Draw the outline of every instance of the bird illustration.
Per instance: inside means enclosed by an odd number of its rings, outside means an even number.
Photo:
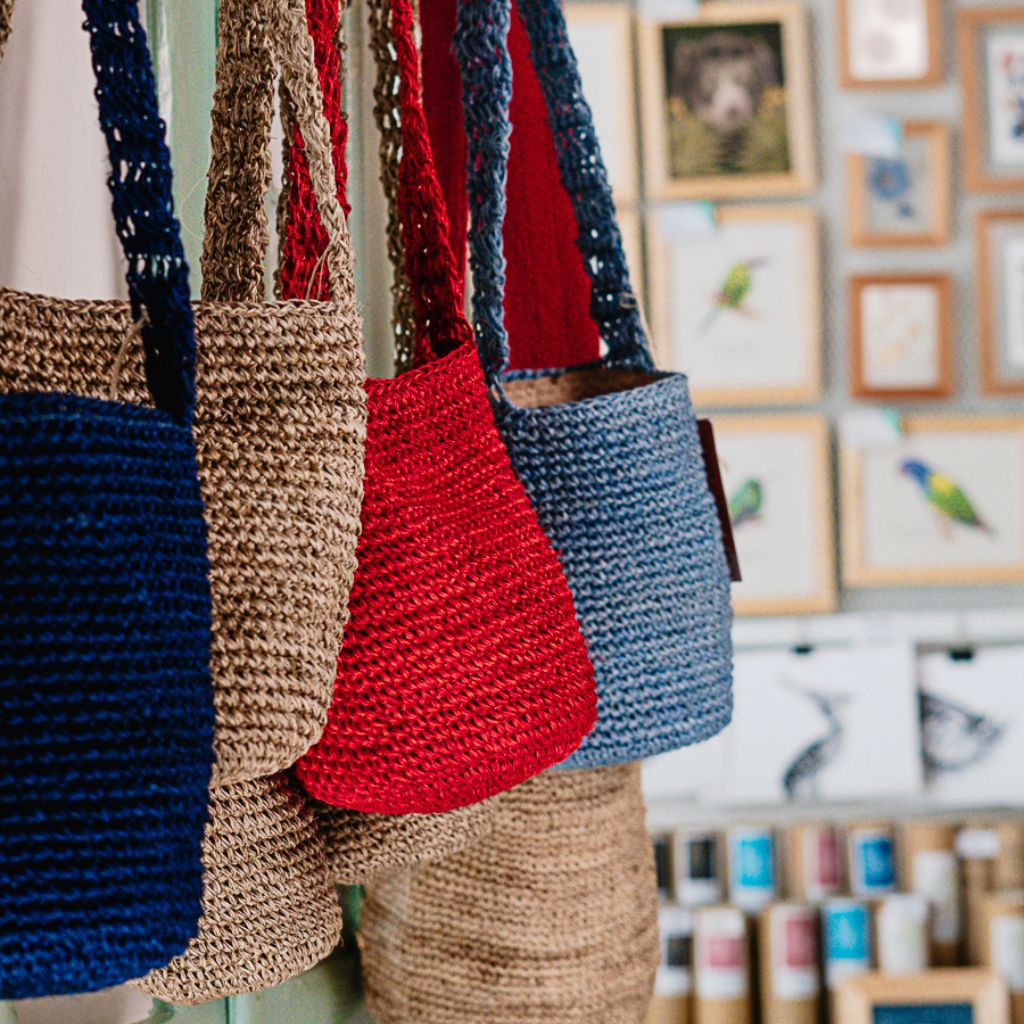
[[[850,694],[828,694],[806,688],[790,681],[786,686],[812,703],[822,715],[828,727],[827,732],[802,750],[784,772],[782,782],[788,800],[817,798],[819,776],[838,755],[842,747],[843,727],[840,712],[850,701]]]
[[[748,478],[733,494],[728,501],[731,524],[735,530],[745,523],[758,518],[763,506],[763,490],[760,481],[754,478]]]
[[[923,691],[919,694],[919,702],[924,766],[929,775],[961,771],[982,762],[1005,736],[1005,725],[959,704]]]
[[[699,328],[700,333],[706,333],[723,310],[730,310],[749,317],[757,316],[744,305],[754,284],[753,272],[766,264],[767,260],[762,257],[738,262],[730,266],[720,290],[710,297],[712,306]]]
[[[995,532],[979,515],[966,493],[950,478],[936,471],[920,460],[908,459],[901,464],[900,471],[918,484],[926,499],[940,514],[945,535],[950,538],[949,523],[957,523],[990,535]]]

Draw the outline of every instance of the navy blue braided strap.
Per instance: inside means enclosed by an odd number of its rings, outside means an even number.
[[[141,320],[147,380],[156,405],[184,426],[191,423],[195,401],[195,338],[188,280],[188,270],[173,204],[170,156],[165,140],[166,127],[159,114],[156,85],[146,35],[139,21],[137,0],[83,0],[85,28],[89,32],[101,128],[105,136],[112,170],[108,180],[117,232],[127,261],[127,281],[134,319]]]
[[[572,202],[579,230],[578,244],[592,287],[591,312],[608,349],[604,365],[648,369],[653,367],[636,299],[631,287],[611,191],[589,107],[584,98],[579,72],[558,0],[517,0],[531,43],[531,56],[545,99],[554,136],[561,180]],[[470,211],[470,259],[473,276],[475,322],[482,361],[490,380],[496,380],[508,366],[508,340],[503,321],[505,274],[502,239],[509,148],[512,69],[507,44],[511,0],[460,0],[454,47],[461,67],[468,154],[468,187]]]

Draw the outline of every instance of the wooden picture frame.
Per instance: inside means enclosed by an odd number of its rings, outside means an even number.
[[[1020,374],[1011,375],[1007,371],[1007,340],[1004,336],[1011,320],[1016,323],[1016,315],[1009,315],[1003,304],[1005,296],[1004,284],[1000,276],[1004,267],[994,265],[993,254],[994,241],[999,232],[1009,226],[1019,226],[1021,241],[1019,259],[1024,259],[1024,209],[984,211],[976,215],[975,226],[976,306],[982,390],[987,394],[1002,395],[1024,395],[1024,325],[1020,325],[1021,334],[1013,347],[1020,350]]]
[[[908,975],[885,975],[875,972],[847,979],[840,986],[837,996],[837,1024],[906,1024],[911,1018],[906,1015],[906,1008],[934,1009],[933,1016],[912,1018],[934,1020],[938,1024],[1009,1024],[1008,997],[1005,983],[994,971],[974,968],[946,968]]]
[[[639,31],[642,123],[644,131],[644,166],[649,196],[661,199],[736,199],[807,194],[816,184],[816,171],[807,11],[793,0],[707,0],[693,16],[641,21]],[[727,128],[711,115],[712,102],[699,112],[690,108],[696,94],[686,83],[695,83],[700,64],[715,58],[699,49],[700,40],[719,30],[744,40],[770,64],[778,63],[776,83],[760,71],[751,90],[745,123],[738,129]],[[692,50],[687,74],[669,74],[669,61],[678,63],[684,46]],[[673,154],[689,161],[690,171],[673,166]],[[732,141],[729,148],[721,141],[727,136]]]
[[[990,83],[980,52],[982,44],[992,32],[1001,30],[1020,35],[1021,54],[1024,58],[1024,8],[1018,6],[959,9],[956,14],[957,55],[962,102],[963,172],[966,189],[977,192],[1008,193],[1024,191],[1024,142],[1018,138],[1011,144],[1016,151],[1008,173],[999,173],[994,168],[990,151],[992,127],[990,121]]]
[[[840,451],[841,566],[844,585],[853,587],[1016,583],[1024,580],[1024,416],[916,414],[903,418],[903,436],[884,443],[841,440]],[[981,521],[974,526],[944,515],[932,502],[910,462],[921,464],[958,488]]]
[[[837,606],[836,553],[833,512],[830,436],[826,419],[815,413],[751,414],[716,416],[713,422],[726,492],[729,501],[743,581],[733,585],[733,609],[738,616],[792,615],[835,611]],[[743,502],[751,469],[764,476],[757,479],[756,508]],[[761,521],[759,538],[743,531],[747,522]],[[746,442],[743,453],[732,441]],[[785,564],[775,562],[780,553]],[[735,453],[730,465],[730,449]],[[783,578],[791,570],[791,580]],[[791,510],[785,503],[796,503]]]
[[[820,396],[822,371],[822,316],[820,224],[815,210],[804,205],[742,204],[717,208],[715,234],[669,237],[664,230],[663,211],[671,212],[671,206],[655,210],[647,220],[647,282],[656,360],[660,366],[689,373],[692,398],[699,407],[791,405],[811,404]],[[737,260],[749,256],[765,264],[755,270],[751,279],[756,289],[760,274],[772,309],[721,310],[712,324],[713,299]],[[728,335],[729,350],[718,355],[706,344],[715,334],[692,343],[689,351],[679,351],[678,332],[709,330],[715,328]],[[673,254],[685,245],[693,251],[686,283],[691,292],[681,291],[673,280]],[[775,341],[767,341],[760,352],[749,332],[774,327]],[[751,229],[750,252],[737,248],[739,231],[746,225]],[[755,382],[737,379],[758,374],[758,365],[780,375]],[[793,255],[800,268],[796,274],[786,255]],[[748,298],[756,304],[762,293],[751,291]],[[787,341],[794,347],[787,353],[782,347]],[[686,306],[681,316],[676,301]],[[716,245],[721,246],[721,257],[716,257]]]
[[[635,77],[636,73],[633,43],[633,12],[629,4],[570,0],[563,6],[569,37],[577,60],[585,94],[591,109],[614,197],[618,204],[623,205],[637,202],[640,196],[640,182]]]
[[[852,152],[845,157],[846,177],[847,233],[849,244],[854,247],[890,247],[939,246],[948,242],[951,234],[952,200],[951,132],[947,123],[939,121],[906,121],[903,126],[905,147],[923,140],[927,153],[926,192],[928,216],[923,230],[872,229],[870,224],[871,210],[867,178],[876,159]],[[908,160],[903,161],[905,177],[903,191],[890,199],[890,205],[899,209],[899,202],[916,189],[915,166]]]
[[[895,89],[935,87],[943,81],[942,26],[942,0],[919,0],[922,14],[926,21],[923,32],[927,53],[921,73],[916,75],[866,77],[856,73],[851,55],[851,48],[855,41],[855,33],[851,29],[851,17],[854,5],[867,0],[838,0],[838,33],[840,80],[842,87],[848,89]]]
[[[953,357],[952,278],[946,274],[863,274],[852,276],[848,282],[849,363],[851,395],[858,398],[891,401],[941,399],[953,395]],[[891,291],[890,309],[880,308],[876,315],[885,318],[889,336],[867,337],[870,326],[864,307],[874,291],[877,303],[885,300],[881,290]],[[933,290],[935,297],[934,309],[915,309],[913,292],[920,289]],[[922,330],[921,317],[927,317],[934,312],[934,340],[930,346],[919,341]]]

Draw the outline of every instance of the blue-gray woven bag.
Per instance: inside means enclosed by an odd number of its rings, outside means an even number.
[[[725,727],[731,716],[730,579],[715,503],[709,487],[686,376],[655,371],[625,262],[606,173],[558,0],[516,0],[531,42],[531,58],[545,95],[562,181],[575,207],[581,255],[592,282],[592,311],[607,352],[598,362],[564,369],[508,372],[508,340],[503,321],[504,264],[502,238],[510,128],[511,64],[507,43],[511,0],[461,0],[454,45],[461,71],[468,152],[471,263],[477,341],[498,424],[511,457],[564,568],[595,669],[598,692],[598,725],[561,767],[585,768],[639,759],[706,739]]]
[[[84,0],[100,116],[112,167],[109,181],[118,233],[128,262],[128,286],[143,345],[151,406],[29,387],[0,396],[0,1000],[100,989],[139,976],[180,952],[197,932],[202,888],[200,846],[207,817],[214,716],[209,665],[211,614],[206,535],[193,435],[195,356],[187,271],[171,197],[171,174],[148,49],[134,0]],[[34,353],[62,331],[86,347],[89,333],[109,329],[109,303],[61,300],[0,289],[0,370],[18,348]],[[11,4],[0,0],[0,52],[9,30]],[[137,340],[125,331],[125,349]]]

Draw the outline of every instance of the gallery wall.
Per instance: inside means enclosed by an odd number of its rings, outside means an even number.
[[[781,404],[729,404],[713,409],[713,418],[728,428],[732,413],[821,414],[830,429],[827,475],[837,484],[836,437],[845,415],[866,405],[898,408],[902,413],[951,414],[984,413],[1016,415],[1024,405],[1021,397],[982,394],[979,370],[975,281],[974,216],[979,211],[1024,207],[1024,195],[971,193],[965,189],[961,165],[964,120],[955,52],[955,12],[977,4],[944,0],[940,5],[940,64],[937,84],[921,88],[845,89],[840,81],[839,8],[834,0],[809,0],[803,5],[810,15],[808,56],[816,185],[803,195],[744,196],[742,185],[733,189],[730,200],[714,204],[725,219],[737,205],[808,209],[817,217],[820,260],[822,390],[819,398],[809,402],[800,398]],[[948,126],[952,145],[951,220],[949,240],[938,246],[855,248],[848,244],[846,224],[848,191],[844,137],[864,125],[865,115],[883,115],[903,121],[940,121]],[[865,274],[950,274],[953,351],[952,394],[939,400],[866,403],[852,396],[848,359],[851,328],[847,292],[850,277]],[[1024,590],[1019,583],[991,584],[982,580],[952,587],[923,582],[910,586],[847,586],[840,577],[834,606],[841,611],[870,611],[1024,607]],[[666,323],[665,311],[650,307],[658,298],[657,277],[664,272],[664,253],[651,226],[665,206],[651,197],[659,188],[642,138],[634,140],[633,156],[647,185],[636,201],[619,201],[627,249],[638,249],[634,225],[645,225],[646,268],[640,285],[652,324],[662,328]],[[636,8],[619,0],[598,0],[588,4],[566,4],[575,27],[597,13],[629,12],[634,34],[635,83],[632,95],[640,135],[644,126],[643,81],[650,78],[650,53],[644,49],[645,23],[650,19],[687,18],[693,6],[685,2],[639,3]],[[837,530],[842,528],[837,485],[831,507],[823,510]],[[616,93],[607,82],[589,91],[596,106]],[[684,212],[668,215],[693,231],[694,209],[676,206]],[[613,171],[628,161],[617,147],[606,154]],[[703,243],[698,233],[691,240],[696,253]],[[664,346],[664,330],[656,341]]]

